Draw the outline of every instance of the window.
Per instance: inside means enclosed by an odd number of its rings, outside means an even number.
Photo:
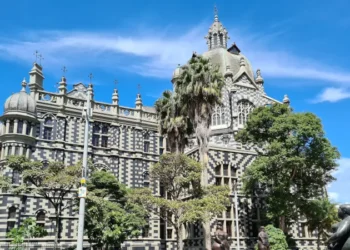
[[[53,122],[51,117],[47,117],[44,122],[44,127],[43,138],[46,140],[51,140],[52,138]]]
[[[21,147],[17,146],[15,148],[15,155],[19,155],[20,153],[20,148]]]
[[[12,119],[9,124],[9,133],[13,133],[14,131],[14,122]]]
[[[228,164],[224,164],[223,167],[223,172],[224,176],[228,176],[229,175],[228,171],[229,169]]]
[[[29,122],[27,125],[26,131],[26,135],[30,135],[31,129],[31,125]]]
[[[220,45],[223,46],[224,45],[223,38],[223,34],[220,34],[219,37],[220,41]]]
[[[7,232],[10,232],[15,226],[15,221],[8,221],[7,224]]]
[[[161,155],[164,153],[164,149],[162,147],[159,152],[160,152],[160,156]]]
[[[93,128],[93,133],[96,134],[96,133],[99,134],[100,132],[100,126],[99,125],[95,125]]]
[[[9,156],[12,155],[12,146],[8,146],[8,151],[7,155]]]
[[[13,207],[13,206],[9,208],[8,217],[8,219],[15,219],[16,217],[16,209],[17,211],[16,207]]]
[[[168,239],[172,239],[172,233],[173,235],[172,230],[173,229],[167,229],[167,237]]]
[[[241,126],[242,125],[246,124],[247,121],[250,113],[251,113],[254,108],[254,105],[250,102],[246,100],[243,100],[238,102],[238,122]]]
[[[108,127],[107,126],[103,126],[102,129],[102,134],[108,134]]]
[[[144,140],[149,140],[150,138],[150,134],[149,133],[145,133],[144,136]]]
[[[45,218],[46,216],[44,211],[41,211],[37,213],[36,220],[38,226],[40,226],[44,227],[45,225]]]
[[[18,171],[17,170],[13,170],[12,175],[12,184],[19,184],[19,182],[20,176]]]
[[[214,46],[217,46],[218,39],[217,38],[217,34],[214,34],[213,36],[214,42]]]
[[[160,227],[160,237],[161,239],[165,239],[166,237],[165,233],[166,235],[166,228],[164,224],[161,224]]]
[[[144,152],[149,152],[149,150],[150,142],[146,142],[148,141],[144,142]]]
[[[100,136],[95,134],[94,134],[92,138],[92,142],[93,146],[99,146],[99,140]]]
[[[101,147],[103,147],[107,148],[108,146],[108,137],[106,136],[102,136],[101,145]]]
[[[226,221],[226,231],[228,236],[231,237],[232,237],[232,221]]]
[[[214,110],[212,118],[212,126],[215,126],[227,124],[226,123],[225,106],[217,106]]]
[[[143,182],[144,187],[148,188],[150,184],[149,179],[149,174],[150,173],[146,172],[143,174],[144,180],[144,184]]]
[[[163,147],[163,142],[164,138],[163,137],[159,137],[159,146],[162,147]]]
[[[18,134],[22,134],[23,132],[23,121],[21,120],[18,121],[17,132]]]

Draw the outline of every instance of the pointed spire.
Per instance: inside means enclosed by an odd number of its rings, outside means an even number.
[[[142,85],[138,84],[138,92],[135,104],[137,109],[142,109],[143,103],[142,105],[142,100],[140,92],[141,86]]]
[[[256,72],[257,77],[256,77],[255,81],[257,84],[261,84],[261,86],[264,82],[264,80],[261,75],[261,71],[259,68]]]
[[[229,39],[227,30],[225,28],[219,20],[218,15],[218,11],[215,5],[214,10],[214,21],[210,27],[208,33],[208,35],[204,38],[207,40],[208,50],[210,50],[218,48],[227,48],[227,40]]]
[[[288,105],[289,107],[290,104],[290,100],[287,94],[285,94],[283,100],[283,104]]]
[[[24,92],[26,92],[26,89],[27,83],[25,78],[24,77],[21,84],[22,88],[21,91]]]

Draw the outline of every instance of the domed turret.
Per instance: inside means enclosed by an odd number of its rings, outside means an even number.
[[[174,71],[172,77],[172,82],[173,84],[176,80],[177,79],[181,76],[182,72],[182,70],[180,64],[178,64],[178,66]]]
[[[13,114],[14,115],[19,113],[34,117],[36,116],[36,103],[34,99],[28,94],[26,92],[26,88],[27,82],[26,84],[25,78],[22,82],[22,89],[21,91],[10,96],[6,101],[4,107],[4,115],[9,115]]]

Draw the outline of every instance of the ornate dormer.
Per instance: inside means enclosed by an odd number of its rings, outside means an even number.
[[[208,34],[205,38],[207,41],[208,46],[208,50],[210,50],[218,48],[227,48],[227,42],[229,38],[228,33],[226,29],[219,20],[217,8],[215,6],[214,13],[214,21],[212,25],[211,25],[209,29]]]

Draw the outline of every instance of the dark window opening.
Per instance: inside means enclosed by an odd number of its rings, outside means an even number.
[[[19,120],[21,121],[18,121],[17,132],[18,134],[22,134],[23,132],[23,121]]]
[[[15,226],[15,222],[13,221],[8,221],[7,224],[7,232],[10,232]]]
[[[14,121],[10,121],[9,126],[9,133],[13,133],[14,131]]]
[[[216,185],[219,186],[221,185],[221,178],[216,178]]]
[[[172,233],[173,235],[172,229],[167,229],[167,237],[168,239],[172,239]]]
[[[9,210],[8,215],[8,219],[15,219],[16,217],[16,210],[18,210],[14,207],[10,207]]]
[[[231,237],[232,237],[232,221],[226,221],[226,231],[228,236]]]
[[[144,141],[144,152],[149,152],[149,150],[150,142],[146,141],[145,143]]]
[[[108,146],[108,137],[104,136],[102,136],[101,147],[103,147],[107,148]]]
[[[159,137],[159,146],[162,147],[163,147],[163,142],[164,138],[163,137]]]
[[[50,127],[44,127],[44,131],[43,138],[47,140],[51,140],[52,138],[52,128]]]
[[[93,135],[92,140],[93,147],[94,146],[99,146],[99,137],[100,139],[99,135]]]
[[[30,135],[31,128],[31,124],[29,122],[27,125],[26,131],[26,135]]]
[[[12,155],[12,146],[8,146],[8,156]]]
[[[108,127],[106,126],[105,125],[102,129],[102,134],[108,134]]]
[[[147,132],[144,136],[144,140],[149,140],[150,138],[149,132],[148,134]]]
[[[47,119],[46,117],[44,124],[50,126],[52,126],[53,122],[52,123],[52,118],[48,117]]]
[[[229,174],[228,173],[228,169],[229,169],[227,164],[223,165],[223,170],[224,174],[223,172],[224,176],[228,176]]]
[[[160,237],[161,239],[165,239],[166,237],[166,229],[164,224],[160,225]]]
[[[99,133],[100,131],[100,126],[99,125],[95,125],[93,128],[93,133]]]

